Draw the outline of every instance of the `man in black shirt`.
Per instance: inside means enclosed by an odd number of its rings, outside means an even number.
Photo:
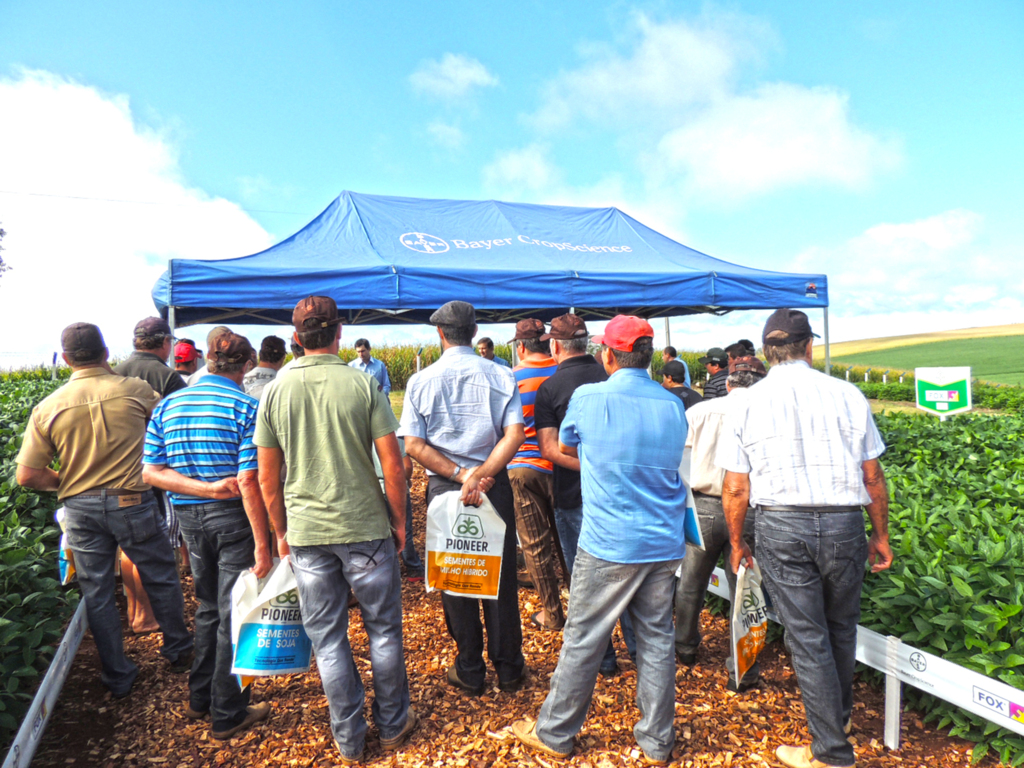
[[[698,360],[705,366],[709,377],[704,387],[703,399],[708,400],[717,397],[725,397],[728,393],[726,382],[728,375],[728,355],[722,348],[715,347],[708,350],[708,354]]]
[[[662,384],[667,390],[681,399],[684,405],[684,409],[688,409],[693,405],[702,401],[701,395],[685,385],[686,370],[684,365],[679,360],[671,360],[664,365],[662,369],[663,380]]]
[[[608,377],[603,365],[587,352],[589,336],[584,321],[578,315],[566,314],[553,319],[548,333],[539,338],[543,341],[550,341],[551,357],[559,364],[554,374],[540,385],[535,398],[534,418],[538,444],[542,456],[553,463],[554,507],[555,522],[566,565],[572,574],[582,524],[583,508],[579,459],[562,454],[558,448],[558,433],[573,393],[581,385],[606,381]],[[630,656],[636,658],[635,639],[628,617],[624,612],[620,624]],[[612,675],[617,669],[614,646],[610,643],[600,668],[602,675]]]
[[[167,365],[172,346],[171,330],[167,322],[158,317],[148,317],[138,322],[134,330],[134,346],[135,350],[129,358],[115,367],[114,372],[125,377],[135,377],[145,381],[163,398],[174,392],[185,388],[185,383],[181,376]]]

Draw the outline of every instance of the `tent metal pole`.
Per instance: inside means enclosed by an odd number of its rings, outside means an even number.
[[[825,353],[825,374],[831,376],[831,362],[830,351],[829,334],[828,311],[827,305],[823,310],[824,326],[823,324]]]
[[[671,346],[670,320],[667,316],[664,319],[665,330],[666,342],[666,346]]]
[[[168,306],[168,323],[170,327],[170,331],[172,340],[172,344],[175,338],[176,324],[176,315],[174,306]]]

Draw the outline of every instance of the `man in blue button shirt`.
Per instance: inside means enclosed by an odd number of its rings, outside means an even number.
[[[667,764],[674,745],[675,664],[672,613],[674,574],[686,551],[683,527],[686,490],[678,471],[688,428],[681,401],[648,377],[646,370],[653,354],[653,328],[642,318],[621,315],[612,319],[596,342],[602,344],[601,360],[610,377],[606,382],[581,386],[574,394],[559,433],[560,451],[580,459],[583,497],[583,522],[573,572],[568,616],[560,659],[537,721],[519,720],[511,728],[523,744],[552,756],[565,757],[572,752],[573,739],[583,725],[609,635],[618,616],[628,609],[636,631],[638,646],[637,701],[642,715],[633,732],[649,764]]]
[[[371,355],[371,346],[369,341],[363,337],[355,342],[355,347],[358,357],[349,363],[349,366],[371,375],[377,380],[379,388],[386,397],[390,397],[391,385],[387,369],[384,363]]]

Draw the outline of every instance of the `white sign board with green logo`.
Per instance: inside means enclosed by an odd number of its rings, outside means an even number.
[[[915,369],[916,393],[916,404],[918,408],[937,415],[944,420],[948,416],[969,411],[972,407],[971,392],[971,367],[929,367]]]

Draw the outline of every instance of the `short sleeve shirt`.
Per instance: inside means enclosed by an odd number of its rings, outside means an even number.
[[[602,365],[590,354],[573,357],[563,360],[552,375],[538,388],[534,410],[534,423],[537,430],[548,428],[558,429],[561,425],[575,391],[582,385],[605,381],[608,377]],[[553,481],[555,506],[559,509],[576,509],[582,506],[581,480],[579,472],[554,465],[553,470]]]
[[[150,490],[142,480],[142,456],[147,420],[161,397],[145,381],[109,373],[105,368],[88,368],[74,372],[67,383],[37,405],[29,418],[17,463],[38,470],[49,466],[55,454],[60,458],[58,497],[62,499],[97,489]]]
[[[634,563],[678,560],[685,555],[684,523],[687,491],[679,472],[687,430],[683,402],[648,377],[644,369],[619,369],[606,382],[582,386],[574,393],[559,433],[560,442],[577,448],[582,469],[583,519],[578,546],[595,557],[615,563]]]
[[[401,420],[400,436],[421,438],[447,458],[460,466],[473,466],[481,464],[486,460],[508,426],[524,423],[520,394],[511,369],[499,366],[477,355],[470,347],[449,347],[437,362],[410,378],[406,391]]]
[[[870,497],[863,481],[863,462],[881,456],[885,448],[866,399],[855,386],[814,370],[804,361],[794,361],[772,366],[765,378],[749,389],[746,408],[728,412],[715,456],[716,464],[724,470],[750,475],[750,504],[808,506],[855,506],[870,503]]]
[[[307,355],[294,361],[267,386],[260,402],[254,441],[257,447],[278,448],[283,452],[287,470],[284,493],[288,527],[286,539],[292,547],[362,542],[386,538],[391,532],[385,499],[375,473],[372,455],[373,441],[396,431],[398,424],[387,400],[373,377],[355,370],[334,355]]]
[[[257,412],[258,400],[242,391],[241,387],[225,377],[211,374],[192,387],[188,387],[165,398],[155,410],[148,426],[143,463],[150,465],[165,465],[185,476],[208,483],[235,476],[242,472],[257,470],[256,449],[253,443]],[[174,505],[208,503],[210,499],[171,492],[170,497]]]

